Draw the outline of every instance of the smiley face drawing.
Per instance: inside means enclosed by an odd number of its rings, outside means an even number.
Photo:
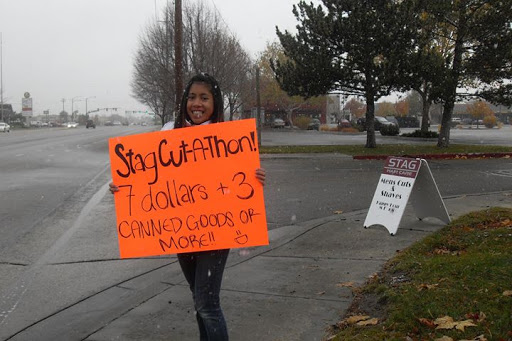
[[[248,242],[248,238],[247,234],[243,234],[238,230],[236,230],[237,237],[235,237],[234,241],[239,244],[242,245],[246,244]]]

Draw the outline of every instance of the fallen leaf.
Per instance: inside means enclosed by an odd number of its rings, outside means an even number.
[[[462,339],[458,341],[488,341],[488,340],[483,334],[478,336],[473,339]]]
[[[424,325],[428,327],[429,328],[434,329],[436,328],[436,324],[432,320],[425,318],[419,318],[419,322]]]
[[[341,214],[344,212],[341,210],[336,210],[338,211],[334,211],[334,214]]]
[[[356,323],[356,325],[361,326],[374,325],[378,324],[378,318],[372,318],[367,320],[361,321]]]
[[[361,321],[366,320],[370,318],[370,316],[366,315],[355,315],[357,316],[352,316],[346,319],[345,320],[346,323],[350,324],[354,324]]]
[[[465,321],[456,322],[456,324],[455,328],[459,330],[464,332],[465,327],[474,327],[478,326],[474,324],[472,320],[463,320]]]
[[[443,336],[443,337],[435,339],[434,341],[453,341],[453,339],[452,338],[447,336]]]
[[[439,284],[421,284],[417,286],[418,291],[426,290],[430,290],[435,288],[438,287]]]
[[[503,292],[503,295],[506,296],[512,296],[512,290],[507,290]]]
[[[452,329],[456,326],[456,322],[454,322],[453,318],[449,316],[445,316],[441,318],[437,318],[434,322],[437,326],[436,329]]]
[[[324,295],[325,293],[325,291],[320,291],[322,292],[318,292],[317,295]]]
[[[344,282],[336,284],[337,287],[354,287],[354,282]]]

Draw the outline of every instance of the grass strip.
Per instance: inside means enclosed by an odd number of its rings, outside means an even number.
[[[475,340],[512,340],[512,208],[492,208],[487,210],[473,212],[457,219],[445,227],[402,251],[387,263],[382,272],[376,275],[363,287],[356,290],[356,297],[347,315],[354,316],[367,315],[366,321],[379,321],[374,325],[360,326],[347,318],[337,324],[331,340]],[[452,322],[446,323],[447,316]]]
[[[315,145],[293,146],[264,146],[260,147],[260,153],[265,154],[283,154],[306,153],[337,153],[349,155],[404,155],[433,154],[488,153],[493,153],[512,152],[512,147],[487,145],[462,145],[453,144],[446,148],[439,148],[435,145],[392,144],[379,145],[375,148],[366,148],[362,145]]]

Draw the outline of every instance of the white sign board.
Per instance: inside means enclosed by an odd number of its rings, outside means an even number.
[[[27,116],[32,116],[32,98],[29,98],[26,97],[22,98],[22,115],[26,117]]]
[[[389,156],[386,160],[383,171],[379,180],[371,205],[364,223],[365,228],[376,224],[381,225],[387,228],[391,235],[396,234],[407,203],[410,198],[416,215],[420,220],[426,217],[435,217],[446,223],[450,223],[450,218],[447,211],[427,162],[423,159],[419,159]]]

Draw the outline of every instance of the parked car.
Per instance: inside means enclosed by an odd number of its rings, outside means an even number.
[[[312,119],[310,123],[308,125],[307,130],[319,130],[321,123],[319,119]]]
[[[399,128],[398,124],[393,123],[389,121],[385,118],[381,116],[375,116],[374,119],[374,127],[375,131],[380,131],[381,127],[384,125],[395,125]],[[364,128],[362,129],[365,131],[367,130],[366,119],[367,118],[363,117],[357,120],[357,124]]]
[[[398,125],[401,129],[402,127],[415,128],[420,127],[420,122],[417,116],[394,116],[395,120],[398,122]]]
[[[276,118],[272,121],[271,126],[273,128],[284,128],[285,126],[285,121],[279,118]]]
[[[351,128],[352,126],[350,122],[346,119],[340,119],[338,124],[338,128]]]
[[[87,130],[89,128],[94,128],[95,130],[96,126],[93,120],[87,120],[86,125]]]
[[[2,122],[0,122],[0,131],[5,132],[10,132],[10,125],[6,123]]]

